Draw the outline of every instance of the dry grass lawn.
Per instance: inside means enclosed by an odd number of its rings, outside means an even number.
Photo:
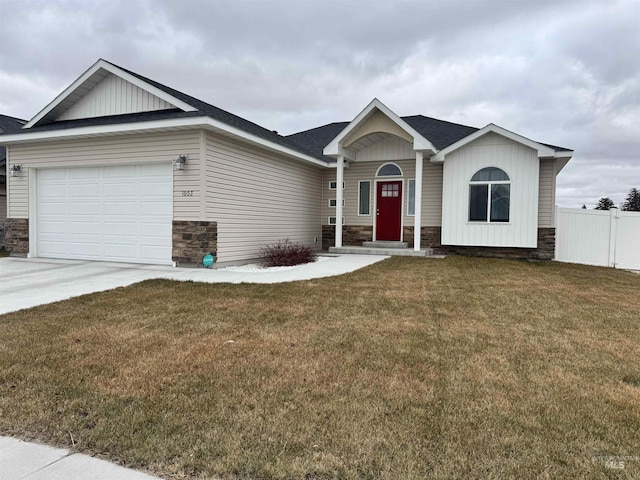
[[[44,441],[90,453],[169,478],[280,479],[569,478],[640,478],[640,276],[623,271],[553,263],[540,264],[453,256],[441,261],[397,257],[342,277],[275,285],[212,285],[155,281],[0,316],[0,434]]]

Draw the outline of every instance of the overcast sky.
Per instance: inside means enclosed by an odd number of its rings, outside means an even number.
[[[419,114],[478,127],[493,123],[538,141],[571,148],[576,154],[558,177],[557,203],[563,206],[592,208],[602,195],[621,203],[631,187],[640,187],[640,0],[605,0],[395,1],[125,0],[0,0],[0,113],[30,119],[100,57],[287,135],[333,121],[349,121],[376,96],[400,116]]]

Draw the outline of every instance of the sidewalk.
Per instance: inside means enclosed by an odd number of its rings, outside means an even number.
[[[7,480],[158,480],[158,478],[144,473],[122,467],[109,462],[81,454],[72,454],[67,450],[26,442],[10,437],[0,437],[0,480]]]

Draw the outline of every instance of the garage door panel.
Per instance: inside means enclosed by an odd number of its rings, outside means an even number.
[[[140,165],[37,170],[37,238],[39,255],[52,257],[163,264],[171,264],[172,206],[172,171],[171,164]]]

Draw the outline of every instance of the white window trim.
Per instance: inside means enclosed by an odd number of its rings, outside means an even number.
[[[412,178],[407,180],[407,206],[406,210],[408,218],[409,217],[415,217],[415,199],[414,202],[414,213],[410,213],[410,208],[409,210],[410,202],[410,185],[412,181],[414,184],[414,198],[415,196],[415,178]]]
[[[477,173],[485,168],[496,168],[504,172],[510,180],[482,181],[473,181],[469,180],[468,185],[469,185],[468,194],[469,195],[467,205],[468,209],[467,216],[467,224],[482,224],[503,225],[507,225],[511,223],[511,189],[509,189],[509,219],[507,222],[491,221],[491,199],[492,185],[506,184],[511,185],[512,183],[511,176],[504,168],[491,166],[477,170],[472,174],[471,179]],[[469,220],[471,195],[471,186],[475,185],[487,185],[487,220]]]
[[[337,199],[328,199],[328,207],[331,208],[336,208],[337,203]],[[345,199],[343,199],[342,203],[343,209],[345,206]],[[335,204],[333,205],[330,203],[334,202]]]
[[[366,180],[364,181],[358,181],[358,199],[357,214],[358,216],[367,217],[371,217],[372,207],[372,202],[371,197],[372,195],[371,182],[370,180]],[[361,184],[364,183],[368,183],[369,185],[369,213],[367,214],[361,214],[360,211],[360,200]]]
[[[329,190],[336,190],[337,185],[337,181],[330,181],[329,184]],[[343,180],[342,187],[344,191],[345,188],[345,183]]]
[[[399,165],[394,162],[386,162],[380,166],[376,171],[375,177],[379,178],[403,178],[404,174],[402,169]],[[379,174],[380,170],[386,166],[388,165],[392,165],[396,167],[400,171],[400,175],[381,175]]]
[[[335,216],[329,216],[328,219],[328,225],[336,225],[337,223],[335,222],[336,218]],[[342,220],[342,225],[346,224],[345,223],[345,218],[343,215]],[[334,221],[332,224],[331,219],[334,219]]]

